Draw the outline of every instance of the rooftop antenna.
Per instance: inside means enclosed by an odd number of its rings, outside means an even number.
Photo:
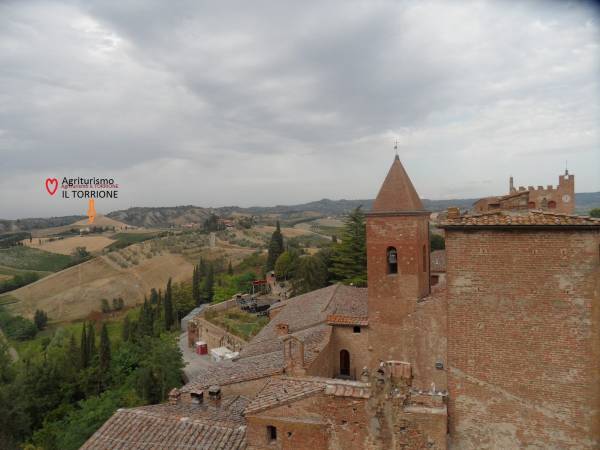
[[[565,175],[568,175],[568,160],[566,160],[565,163]]]

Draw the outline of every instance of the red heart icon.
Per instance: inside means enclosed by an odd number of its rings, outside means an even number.
[[[46,189],[50,195],[54,195],[56,193],[58,186],[58,180],[55,178],[47,178],[45,182],[45,185]]]

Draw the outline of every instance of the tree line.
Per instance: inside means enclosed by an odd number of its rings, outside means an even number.
[[[51,336],[36,340],[40,348],[22,352],[20,360],[12,362],[6,342],[0,339],[0,449],[41,448],[49,450],[78,449],[118,408],[158,403],[166,399],[170,390],[182,384],[183,359],[177,344],[177,333],[171,332],[177,325],[173,304],[173,287],[170,279],[163,293],[154,289],[140,308],[129,312],[121,322],[83,322],[80,327],[59,328]],[[36,323],[48,321],[45,313],[40,312],[36,314]]]

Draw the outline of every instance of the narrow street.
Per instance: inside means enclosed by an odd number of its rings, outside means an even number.
[[[186,365],[184,369],[185,376],[189,380],[194,379],[202,369],[216,365],[208,355],[199,355],[194,352],[193,349],[188,347],[187,342],[187,333],[181,333],[179,340],[179,346],[182,352],[184,361]]]

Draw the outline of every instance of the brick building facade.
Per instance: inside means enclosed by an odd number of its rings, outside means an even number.
[[[168,407],[145,407],[119,411],[86,444],[86,449],[99,449],[118,442],[120,448],[271,449],[438,449],[599,448],[600,440],[600,220],[519,208],[462,216],[455,210],[439,226],[445,230],[447,252],[432,259],[429,247],[429,216],[397,156],[366,219],[368,276],[368,288],[334,285],[286,300],[273,307],[269,323],[241,350],[239,359],[208,368],[179,390],[173,390]],[[125,433],[132,426],[154,432]],[[437,284],[432,288],[431,266],[435,266]],[[444,266],[446,276],[438,276]]]

